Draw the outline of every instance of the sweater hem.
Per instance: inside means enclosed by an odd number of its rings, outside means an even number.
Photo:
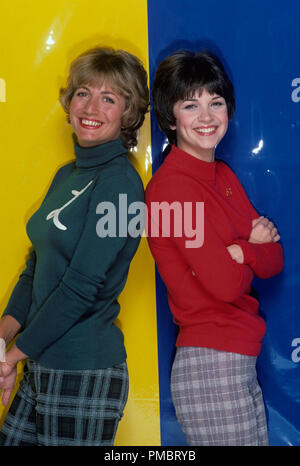
[[[43,367],[48,369],[59,370],[81,371],[90,370],[101,370],[109,368],[126,362],[127,358],[126,352],[121,356],[117,357],[110,360],[101,361],[97,360],[81,361],[58,361],[55,359],[50,359],[42,357],[38,358],[28,356],[27,360],[32,360],[39,364]]]
[[[199,335],[187,334],[183,335],[179,334],[176,343],[176,347],[182,346],[186,346],[203,347],[215,349],[215,350],[224,351],[257,357],[260,353],[262,344],[261,342],[247,342],[239,340],[235,340],[231,338],[227,340],[225,339],[217,341],[211,339],[207,337]]]

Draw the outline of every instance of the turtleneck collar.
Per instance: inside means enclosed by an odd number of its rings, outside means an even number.
[[[190,175],[194,177],[202,179],[208,181],[214,181],[215,179],[217,161],[207,162],[200,159],[180,149],[174,145],[172,145],[172,149],[167,158],[171,164],[175,164],[181,171]]]
[[[120,139],[117,139],[106,143],[92,147],[82,147],[75,143],[74,148],[76,156],[76,167],[81,168],[92,168],[106,163],[110,161],[114,158],[123,154],[127,154],[127,150]]]

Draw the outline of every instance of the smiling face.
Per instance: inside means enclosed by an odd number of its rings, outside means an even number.
[[[210,162],[214,160],[215,147],[220,141],[226,133],[228,125],[228,115],[226,102],[224,98],[216,94],[210,94],[204,88],[201,93],[195,91],[194,95],[185,100],[181,100],[175,103],[173,110],[174,116],[176,120],[176,125],[170,127],[172,130],[176,130],[177,142],[177,147],[202,160]]]
[[[90,147],[105,143],[117,139],[121,131],[121,119],[126,107],[125,97],[115,92],[105,80],[98,88],[90,85],[83,85],[76,90],[70,104],[70,121],[78,140],[79,145],[83,147]]]

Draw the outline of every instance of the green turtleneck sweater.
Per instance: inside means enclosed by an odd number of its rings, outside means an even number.
[[[4,313],[12,316],[23,326],[16,342],[17,347],[32,359],[49,368],[78,370],[107,368],[124,361],[126,357],[122,332],[114,323],[120,309],[117,299],[125,285],[130,263],[138,247],[140,236],[124,235],[124,210],[122,214],[122,235],[118,232],[119,218],[119,194],[127,195],[127,206],[134,202],[144,200],[143,184],[137,172],[127,158],[127,152],[120,139],[91,148],[83,148],[75,145],[76,161],[59,169],[41,206],[28,222],[27,231],[33,246],[25,271],[21,274]],[[104,236],[105,222],[99,226],[99,220],[109,213],[104,207],[115,205],[116,235]],[[135,216],[127,214],[127,223]]]

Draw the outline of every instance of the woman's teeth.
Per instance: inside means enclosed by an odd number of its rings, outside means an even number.
[[[196,131],[200,133],[203,133],[208,134],[215,131],[216,128],[214,127],[210,128],[196,128]]]
[[[103,124],[100,122],[98,122],[90,120],[85,119],[81,119],[82,124],[87,125],[85,126],[90,126],[95,127],[100,126]]]

